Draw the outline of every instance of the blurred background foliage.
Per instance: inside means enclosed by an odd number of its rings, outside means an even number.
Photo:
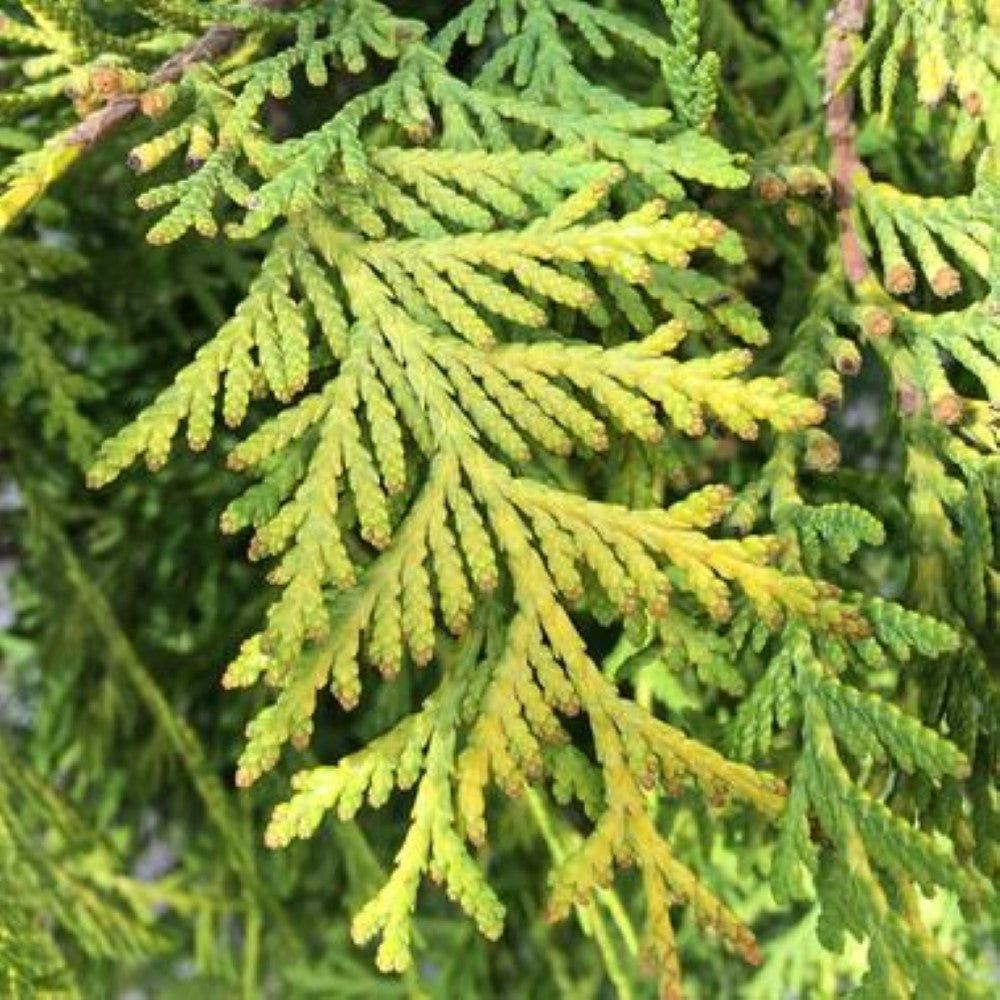
[[[503,939],[492,946],[439,893],[423,892],[418,919],[422,965],[402,978],[383,977],[349,938],[350,914],[379,881],[409,823],[407,798],[349,824],[327,823],[319,836],[281,853],[266,852],[259,835],[294,765],[284,764],[251,794],[233,789],[234,765],[256,697],[225,695],[218,676],[267,606],[259,572],[242,559],[241,543],[221,537],[217,518],[236,490],[224,466],[225,436],[204,457],[181,454],[156,476],[137,474],[96,495],[85,490],[81,469],[94,444],[140,411],[239,302],[261,256],[257,244],[190,238],[154,251],[142,247],[147,222],[133,206],[140,187],[124,162],[141,126],[90,151],[73,175],[56,186],[18,235],[0,237],[0,572],[4,627],[0,634],[0,995],[14,997],[311,998],[649,997],[652,990],[627,956],[637,884],[621,878],[616,905],[554,926],[544,922],[547,856],[564,847],[528,797],[507,803],[491,843],[490,876],[510,911]],[[815,943],[815,910],[776,907],[762,876],[768,852],[760,827],[712,818],[683,798],[664,806],[663,821],[681,858],[712,856],[717,888],[757,930],[767,960],[753,974],[683,921],[678,934],[691,998],[832,996],[864,966],[864,954],[829,955]],[[826,3],[704,1],[707,41],[723,58],[719,130],[730,147],[748,151],[762,166],[782,147],[813,152],[821,130],[820,54]],[[897,427],[874,367],[866,364],[835,419],[842,460],[837,472],[806,476],[813,500],[859,498],[886,523],[889,541],[839,572],[840,582],[908,600],[909,552]],[[751,257],[742,279],[774,337],[760,368],[775,370],[786,356],[805,302],[817,293],[829,216],[808,202],[763,210],[740,193],[711,196],[709,208],[747,236]],[[940,125],[919,113],[908,130],[872,124],[860,140],[872,163],[917,189],[967,190],[971,168],[940,156]],[[406,672],[347,714],[329,703],[322,708],[313,747],[294,766],[343,756],[400,716],[417,698]],[[758,472],[763,452],[733,454],[710,441],[683,444],[684,463],[701,478],[743,485]],[[345,97],[335,80],[324,90],[298,90],[274,109],[270,125],[279,134],[299,134]],[[646,672],[645,698],[688,698],[690,730],[710,725],[696,694],[678,689],[675,675]],[[988,962],[990,941],[964,939],[959,914],[942,901],[936,919],[939,933]],[[30,292],[31,315],[51,323],[34,342],[27,333],[13,352],[14,308]],[[666,100],[656,83],[622,60],[614,70],[653,106]],[[443,21],[448,4],[417,0],[393,6],[432,23]],[[21,130],[0,129],[0,159],[35,141]],[[93,3],[102,18],[134,18],[131,3]],[[887,673],[882,687],[896,690],[901,679]]]

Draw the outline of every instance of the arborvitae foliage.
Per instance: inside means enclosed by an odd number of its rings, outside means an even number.
[[[130,985],[164,996],[747,996],[965,997],[991,994],[998,869],[1000,416],[1000,6],[992,0],[641,0],[476,0],[453,4],[364,0],[16,0],[0,3],[0,433],[16,617],[0,641],[0,982],[9,996],[110,996]],[[268,570],[245,566],[214,520]]]

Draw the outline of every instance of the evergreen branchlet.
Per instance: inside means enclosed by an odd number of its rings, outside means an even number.
[[[489,942],[516,933],[507,914],[533,900],[530,921],[574,918],[597,950],[597,974],[626,998],[652,976],[662,997],[729,995],[725,960],[704,950],[702,930],[761,972],[739,974],[750,997],[770,988],[826,996],[840,977],[867,998],[978,996],[998,870],[1000,400],[1000,6],[992,0],[774,0],[750,6],[723,1],[475,0],[453,5],[347,0],[281,2],[21,0],[0,5],[0,417],[26,519],[25,579],[55,558],[91,644],[107,644],[163,755],[185,771],[239,888],[243,995],[298,995],[277,957],[317,938],[281,900],[308,893],[309,871],[276,878],[206,762],[221,737],[177,719],[137,641],[73,554],[72,465],[85,465],[90,488],[109,487],[139,461],[156,472],[73,503],[126,507],[202,474],[225,534],[248,536],[248,560],[267,563],[269,590],[253,575],[238,610],[221,595],[230,569],[212,570],[210,604],[234,615],[188,626],[230,689],[257,689],[233,781],[247,789],[286,759],[295,762],[290,795],[272,810],[263,838],[270,849],[309,839],[342,848],[356,944],[376,943],[376,968],[415,977],[426,881],[438,884]],[[92,803],[76,749],[21,774],[0,742],[0,883],[37,885],[40,898],[0,903],[0,976],[21,989],[73,983],[73,952],[136,966],[161,949],[153,912],[164,903],[208,927],[226,907],[197,886],[135,885],[108,843],[64,864]],[[62,291],[67,274],[111,288],[98,264],[138,229],[126,191],[150,220],[142,257],[150,315],[100,293]],[[531,850],[550,857],[546,903],[509,893],[513,815],[531,823]],[[373,852],[357,824],[366,807],[400,815]],[[38,426],[65,471],[43,473],[29,443]],[[143,331],[164,329],[176,325],[170,372]],[[226,707],[200,683],[175,704]],[[34,712],[62,718],[56,694],[40,696]],[[95,513],[84,557],[103,559]],[[203,458],[170,457],[179,436]],[[124,790],[104,817],[135,808]],[[45,636],[26,601],[26,634]],[[763,903],[750,867],[774,894]],[[31,842],[49,824],[54,843]]]

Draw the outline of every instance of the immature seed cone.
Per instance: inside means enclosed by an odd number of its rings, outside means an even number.
[[[901,263],[890,268],[886,275],[886,288],[892,295],[903,295],[911,293],[915,289],[916,275],[914,270],[909,264]]]
[[[891,314],[886,310],[880,307],[865,307],[861,313],[861,323],[864,333],[871,338],[879,338],[888,336],[892,332],[894,325]]]
[[[808,467],[818,472],[827,473],[834,471],[839,465],[841,456],[840,448],[836,440],[824,431],[815,429],[808,432],[805,456],[805,460]]]
[[[173,103],[172,93],[166,88],[157,88],[143,93],[139,99],[140,110],[146,117],[155,118],[163,116]]]
[[[91,74],[91,85],[94,92],[103,97],[108,97],[116,95],[121,91],[123,80],[122,73],[115,67],[96,67]]]
[[[970,115],[976,117],[980,116],[984,109],[984,98],[980,91],[974,89],[966,92],[962,95],[962,101],[963,109]]]
[[[961,418],[963,413],[962,400],[956,393],[946,392],[932,400],[931,408],[932,414],[936,421],[948,425],[956,424]]]
[[[930,281],[933,292],[940,297],[949,297],[961,291],[961,278],[957,270],[949,266],[938,269],[931,277]]]
[[[775,173],[766,173],[760,175],[755,182],[755,190],[758,196],[767,203],[774,203],[780,201],[787,195],[788,187],[784,180]]]
[[[852,377],[858,374],[861,368],[861,358],[859,354],[845,352],[837,355],[835,362],[837,370],[840,374]]]

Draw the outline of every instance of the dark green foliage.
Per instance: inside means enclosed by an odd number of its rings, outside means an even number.
[[[367,0],[0,0],[0,585],[0,615],[13,611],[0,634],[0,996],[110,998],[134,987],[156,997],[864,997],[986,997],[995,969],[1000,747],[1000,235],[1000,6],[993,0],[642,0],[476,0],[453,4]]]

